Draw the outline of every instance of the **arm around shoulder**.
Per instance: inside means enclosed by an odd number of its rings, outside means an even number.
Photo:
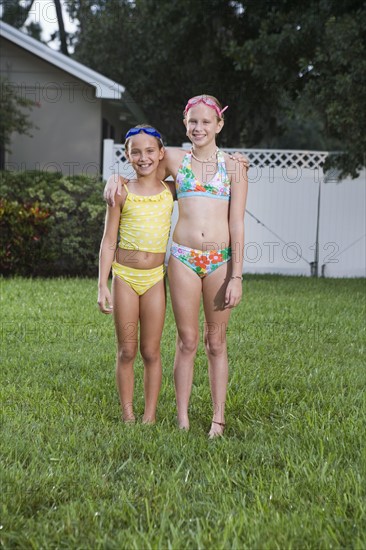
[[[123,177],[118,174],[112,174],[108,179],[104,188],[103,197],[109,206],[114,207],[115,205],[115,195],[121,195],[122,189],[123,184],[126,184],[129,180]]]
[[[187,152],[183,150],[175,147],[170,147],[165,149],[165,153],[163,161],[165,170],[165,178],[171,176],[175,178],[179,167],[186,153]]]

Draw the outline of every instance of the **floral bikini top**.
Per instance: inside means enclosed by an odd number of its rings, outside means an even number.
[[[218,150],[217,155],[217,159],[218,169],[216,173],[210,181],[206,183],[202,183],[197,179],[192,170],[191,161],[192,163],[192,153],[188,152],[184,157],[181,166],[179,167],[176,179],[176,184],[177,198],[193,196],[201,196],[205,197],[225,200],[229,200],[231,192],[230,181],[226,168],[224,156],[222,151]]]

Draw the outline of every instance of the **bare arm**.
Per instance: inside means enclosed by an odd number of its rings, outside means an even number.
[[[232,154],[229,154],[230,159],[234,159],[233,160],[243,164],[245,168],[249,169],[250,164],[248,158],[241,153],[240,152],[236,152]]]
[[[117,174],[112,174],[108,179],[105,186],[103,194],[104,199],[110,207],[115,207],[116,194],[121,197],[122,188],[123,184],[128,183],[128,180]]]
[[[227,162],[228,172],[231,177],[231,196],[229,218],[229,225],[232,253],[232,271],[231,278],[227,286],[225,299],[226,307],[231,308],[236,306],[240,302],[242,294],[242,270],[244,255],[244,218],[248,187],[247,168],[243,163],[238,163],[232,160]]]
[[[160,180],[163,180],[170,176],[175,178],[177,171],[185,153],[182,149],[172,147],[165,149],[164,157],[159,164],[157,175]],[[108,179],[104,189],[103,196],[109,206],[114,207],[116,198],[121,195],[123,184],[128,182],[128,180],[117,174],[113,174]]]
[[[108,285],[109,276],[116,249],[118,229],[119,225],[121,210],[121,198],[118,199],[117,205],[113,207],[107,206],[107,210],[105,222],[105,226],[100,248],[99,261],[98,294],[98,305],[102,313],[112,313],[112,300]]]
[[[165,174],[164,178],[171,176],[175,179],[180,165],[186,153],[187,152],[183,150],[175,147],[170,147],[165,150],[164,158],[160,164],[163,168],[165,170]]]

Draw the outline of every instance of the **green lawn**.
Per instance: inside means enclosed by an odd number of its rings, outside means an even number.
[[[4,548],[146,549],[151,548],[269,549],[344,548],[366,548],[366,430],[365,314],[365,281],[251,276],[244,279],[244,300],[234,312],[228,334],[230,370],[225,439],[207,440],[211,411],[205,355],[201,344],[197,360],[191,404],[191,429],[189,433],[177,431],[172,373],[175,331],[170,305],[162,344],[164,375],[156,426],[121,425],[114,376],[114,332],[112,318],[99,314],[96,304],[96,281],[72,279],[36,280],[13,279],[1,281],[2,417],[2,512],[0,536]],[[141,418],[143,407],[141,359],[136,363],[136,411]]]

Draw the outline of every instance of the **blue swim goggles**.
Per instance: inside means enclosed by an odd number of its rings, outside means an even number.
[[[133,128],[128,131],[125,136],[125,140],[126,140],[131,137],[140,133],[141,132],[143,132],[147,134],[157,138],[162,141],[162,139],[161,135],[158,131],[153,128],[146,128],[143,127],[139,128]]]

